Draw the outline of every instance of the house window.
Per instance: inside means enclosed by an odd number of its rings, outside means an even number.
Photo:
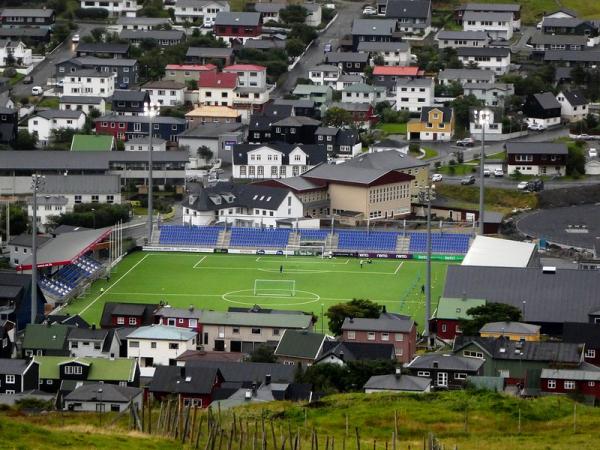
[[[595,349],[587,349],[585,352],[585,357],[588,358],[595,358]]]
[[[80,366],[65,366],[65,374],[68,375],[80,375],[84,372],[82,372],[82,367]]]
[[[589,387],[594,387],[595,385],[595,381],[589,381],[588,384]]]
[[[551,379],[547,381],[547,385],[548,389],[555,389],[556,387],[556,380],[553,380]]]
[[[454,378],[457,380],[466,380],[467,376],[467,374],[465,373],[455,373]]]
[[[348,339],[351,340],[355,340],[355,331],[348,331],[347,336]]]
[[[97,195],[92,195],[91,198],[92,203],[98,203],[99,201],[99,196]]]
[[[120,412],[120,405],[118,404],[111,404],[110,407],[111,412]]]
[[[251,333],[254,334],[261,334],[261,329],[259,328],[252,328]]]
[[[233,327],[232,329],[232,333],[235,334],[239,334],[240,332],[240,328],[238,327]]]
[[[428,377],[430,376],[430,372],[426,371],[418,371],[417,374],[417,376],[424,377]]]
[[[447,330],[447,326],[446,324],[442,324],[441,329],[442,332],[446,332]]]
[[[178,350],[179,348],[179,344],[177,343],[169,343],[169,349],[172,350]]]
[[[139,341],[129,341],[129,347],[132,348],[139,348]]]
[[[395,341],[400,342],[402,342],[404,339],[404,335],[401,333],[395,333]]]
[[[82,196],[80,195],[75,195],[74,198],[74,202],[77,203],[81,203],[82,201]]]
[[[157,343],[155,342],[151,342],[151,347],[152,349],[156,349],[157,347]]]
[[[129,325],[136,325],[137,323],[137,321],[135,317],[130,317],[128,321]]]
[[[122,325],[126,322],[125,321],[124,317],[117,317],[117,324]]]
[[[565,380],[564,383],[564,389],[567,390],[574,390],[575,388],[575,381],[569,380]]]
[[[382,341],[389,341],[389,333],[382,333],[381,336]]]
[[[6,375],[5,382],[7,384],[15,384],[15,375]]]
[[[463,356],[476,358],[483,359],[484,356],[482,352],[470,351],[465,350],[464,352],[463,350]]]
[[[367,338],[369,339],[367,340],[375,340],[376,333],[374,332],[368,332]]]

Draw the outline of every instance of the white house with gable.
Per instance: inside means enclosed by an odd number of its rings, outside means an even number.
[[[83,9],[95,8],[106,9],[110,15],[118,17],[119,16],[136,17],[138,10],[142,9],[142,5],[138,4],[137,0],[113,0],[109,1],[101,0],[80,0],[80,7]]]
[[[85,115],[82,111],[49,109],[47,110],[39,111],[28,119],[28,132],[31,134],[36,133],[38,137],[38,141],[41,146],[45,146],[52,137],[52,131],[62,128],[66,128],[78,130],[84,126],[85,122]]]
[[[85,69],[68,74],[63,77],[63,94],[69,96],[86,96],[108,98],[113,96],[115,88],[115,83],[116,73],[102,72],[91,69]]]
[[[163,365],[174,365],[176,359],[183,353],[187,351],[196,350],[197,344],[197,333],[188,329],[177,327],[161,325],[152,325],[138,328],[127,336],[127,358],[133,359],[137,359],[141,369]]]

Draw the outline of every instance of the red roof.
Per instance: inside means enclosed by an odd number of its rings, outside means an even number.
[[[423,74],[424,72],[419,69],[419,67],[411,66],[375,66],[373,70],[373,75],[406,76],[418,76]]]
[[[166,66],[166,70],[179,70],[202,71],[216,71],[217,66],[210,64],[203,65],[195,64],[169,64]]]
[[[235,88],[237,85],[237,73],[228,73],[222,72],[218,73],[214,72],[203,72],[200,73],[198,85],[199,87],[208,88]]]
[[[234,64],[236,65],[231,65],[227,66],[222,70],[226,71],[265,71],[266,67],[258,65],[248,64]]]

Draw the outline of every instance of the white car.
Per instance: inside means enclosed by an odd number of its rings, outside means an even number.
[[[518,183],[517,188],[517,189],[522,190],[526,189],[528,185],[528,182],[526,181],[522,181]]]
[[[484,169],[483,173],[484,175],[484,177],[488,177],[491,176],[492,173],[490,169]]]
[[[377,12],[375,8],[371,6],[368,6],[363,9],[363,15],[376,15],[377,13]]]
[[[431,180],[434,182],[440,182],[444,179],[443,178],[442,174],[436,173],[432,175]]]
[[[35,86],[33,87],[32,88],[32,95],[37,96],[44,94],[42,93],[44,92],[42,87],[40,86]]]
[[[76,35],[73,35],[71,40],[72,40],[73,43],[79,43],[80,39],[80,35],[78,34],[74,34]]]
[[[588,150],[588,154],[589,158],[593,158],[598,157],[598,152],[596,148],[591,148]]]
[[[504,171],[501,169],[499,168],[495,168],[493,174],[494,172],[494,177],[503,177],[504,175]]]
[[[546,130],[546,126],[542,124],[538,123],[531,123],[530,125],[529,123],[528,129],[534,131],[542,131]]]

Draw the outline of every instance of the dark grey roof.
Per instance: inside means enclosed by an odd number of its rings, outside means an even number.
[[[97,53],[108,53],[123,54],[127,54],[129,48],[129,44],[113,43],[88,43],[82,42],[77,45],[76,52]]]
[[[234,164],[247,164],[248,152],[263,147],[267,147],[273,149],[282,153],[282,164],[287,164],[289,155],[294,149],[298,148],[308,155],[308,164],[313,165],[319,164],[325,162],[327,159],[326,152],[321,146],[315,145],[306,145],[304,144],[292,145],[284,143],[270,143],[268,144],[236,144],[233,149],[233,160]]]
[[[9,245],[19,246],[26,247],[32,247],[32,234],[20,234],[12,237],[8,244]],[[42,246],[52,238],[49,236],[37,235],[37,245]]]
[[[453,351],[458,352],[466,346],[473,343],[480,347],[494,359],[509,360],[538,361],[560,363],[577,364],[582,362],[582,357],[583,345],[576,343],[529,341],[524,342],[511,340],[505,337],[491,338],[474,337],[458,335],[455,339],[453,347]],[[478,359],[476,358],[466,358],[469,359]]]
[[[326,54],[325,61],[331,64],[336,64],[345,62],[362,63],[367,63],[369,59],[369,55],[365,53],[351,52],[331,52]]]
[[[213,211],[225,208],[236,207],[261,208],[271,210],[275,210],[280,206],[287,196],[289,191],[285,189],[253,184],[218,183],[214,186],[204,188],[200,187],[196,192],[193,192],[182,202],[185,207],[198,211]]]
[[[178,135],[179,137],[198,138],[217,138],[224,134],[236,132],[243,130],[244,125],[240,123],[205,123],[186,130]]]
[[[560,103],[557,101],[555,95],[550,92],[545,92],[543,93],[539,93],[533,94],[533,97],[543,109],[556,109],[556,108],[560,109],[561,107]]]
[[[490,38],[487,33],[483,31],[450,31],[442,30],[437,34],[436,38],[439,40],[452,40],[456,39],[467,40],[486,40]]]
[[[97,118],[93,120],[96,122],[103,121],[107,121],[135,123],[150,123],[150,118],[146,116],[138,115],[139,116],[127,115],[107,114]],[[186,119],[177,117],[163,116],[157,116],[151,119],[154,124],[177,124],[181,125],[186,124]]]
[[[431,4],[430,0],[388,0],[387,3],[386,12],[385,16],[389,18],[415,18],[426,19],[430,16]]]
[[[261,115],[252,115],[250,118],[248,128],[250,133],[257,131],[271,131],[271,125],[273,121],[272,117]]]
[[[402,141],[393,139],[384,139],[382,140],[377,142],[371,145],[374,148],[397,149],[401,149],[409,145],[410,144],[406,141]]]
[[[225,25],[246,26],[258,26],[261,18],[261,14],[257,12],[228,12],[222,11],[217,13],[215,20],[215,26]]]
[[[30,17],[47,18],[51,17],[54,13],[54,9],[38,8],[3,8],[0,14],[4,17]]]
[[[396,20],[390,19],[355,19],[353,22],[351,34],[356,35],[388,36],[390,36],[395,31],[396,25]]]
[[[506,149],[508,154],[559,154],[564,155],[568,154],[568,149],[566,143],[538,142],[506,142]]]
[[[559,35],[545,34],[541,32],[536,32],[530,39],[530,43],[536,45],[557,45],[561,44],[566,45],[580,45],[585,47],[588,39],[587,36],[579,35]]]
[[[479,47],[461,47],[456,50],[458,56],[482,56],[501,57],[505,57],[510,55],[510,48],[487,47],[483,48]]]
[[[294,381],[296,368],[292,365],[269,363],[238,362],[222,361],[214,361],[196,360],[186,362],[186,367],[196,367],[219,368],[226,382],[260,382],[264,380],[266,375],[271,375],[272,382],[277,383],[289,383]]]
[[[446,107],[439,107],[435,106],[433,107],[422,107],[420,117],[422,121],[428,122],[428,116],[429,112],[435,109],[439,110],[442,114],[443,118],[443,122],[450,122],[453,114],[453,109]]]
[[[233,52],[233,48],[205,47],[189,47],[186,54],[187,57],[191,56],[213,58],[227,58],[231,56]]]
[[[431,369],[436,368],[444,370],[448,370],[472,372],[477,372],[485,362],[483,359],[460,356],[446,353],[427,353],[415,357],[410,363],[405,366],[410,369]]]
[[[390,360],[395,359],[395,348],[393,344],[389,343],[374,343],[329,341],[325,340],[323,344],[322,350],[317,362],[327,362],[327,358],[334,357],[347,361],[370,360]]]
[[[121,31],[119,37],[126,40],[135,39],[168,40],[181,40],[185,38],[185,32],[180,30],[126,30]]]
[[[254,9],[256,12],[265,13],[274,13],[278,12],[286,7],[286,3],[267,3],[259,2],[261,3],[257,3],[254,5]]]
[[[497,3],[468,3],[457,8],[467,11],[479,11],[488,12],[497,11],[504,12],[508,11],[513,12],[517,12],[521,10],[521,4]]]
[[[183,318],[193,318],[197,319],[201,317],[202,313],[202,309],[197,309],[192,307],[188,308],[174,308],[170,306],[165,306],[157,310],[154,314],[155,317],[160,317]]]
[[[344,163],[335,165],[327,164],[321,164],[304,173],[303,176],[310,179],[324,180],[336,182],[359,184],[370,184],[375,182],[382,177],[392,171],[392,169],[376,169],[362,168],[350,165]],[[404,178],[407,182],[415,177],[405,174],[398,174],[403,176],[398,178],[399,180]]]
[[[363,41],[359,43],[357,49],[360,52],[406,52],[410,50],[410,45],[406,42],[373,42]]]
[[[15,28],[0,27],[0,37],[29,37],[27,38],[35,37],[45,37],[50,34],[50,30],[47,28],[16,27]]]
[[[119,17],[117,20],[117,24],[122,25],[155,25],[170,24],[171,19],[167,17],[154,18],[148,17]]]
[[[244,48],[248,48],[261,50],[280,49],[285,48],[286,44],[286,40],[274,39],[248,39],[244,45]]]
[[[320,125],[321,121],[309,117],[303,116],[291,116],[280,120],[273,123],[273,125],[278,126],[302,126],[307,125],[312,126],[316,126]]]
[[[316,333],[305,330],[298,330],[286,329],[281,337],[274,354],[279,357],[290,357],[315,360],[321,352],[322,347],[326,338],[325,334]]]
[[[0,361],[0,374],[23,374],[28,366],[29,366],[30,362],[29,360],[21,359],[14,359],[2,358]]]
[[[342,330],[367,331],[400,332],[406,333],[411,331],[415,325],[415,322],[409,317],[397,314],[389,313],[381,313],[379,318],[345,318],[342,326]]]
[[[117,194],[121,192],[120,181],[120,177],[116,175],[47,175],[44,184],[40,190],[42,194],[58,195],[59,194]]]
[[[52,119],[78,119],[85,114],[81,111],[69,110],[47,109],[49,110],[41,110],[36,112],[33,117],[41,117],[49,120]]]
[[[549,50],[544,53],[544,61],[556,61],[579,62],[600,62],[600,51],[598,50],[553,50]]]
[[[112,67],[131,67],[137,65],[137,59],[115,58],[102,58],[90,56],[86,56],[82,57],[71,58],[63,61],[57,62],[57,64],[62,63],[67,61],[76,65],[87,66],[92,67],[92,68],[105,66]]]
[[[401,170],[415,167],[428,166],[427,162],[415,158],[411,156],[395,150],[391,150],[387,151],[383,151],[370,153],[365,153],[357,156],[349,160],[344,164],[356,167],[382,170],[386,169],[395,170]]]
[[[286,186],[295,191],[303,191],[317,189],[322,189],[326,187],[326,185],[322,183],[317,183],[310,180],[306,178],[299,176],[294,177],[290,177],[278,179],[277,182],[282,185]]]
[[[269,124],[273,121],[279,120],[290,116],[293,114],[293,106],[288,104],[286,105],[271,103],[264,106],[263,112],[264,118],[269,119]],[[251,122],[258,118],[254,114],[251,118]]]
[[[318,127],[316,131],[315,130],[315,135],[323,135],[327,136],[328,135],[335,136],[339,133],[339,129],[334,127],[329,127],[323,126],[325,127]]]
[[[513,17],[513,13],[509,12],[485,11],[465,11],[463,17],[463,21],[473,20],[494,21],[503,21],[508,22],[512,21]]]
[[[151,392],[182,394],[210,394],[214,388],[216,378],[221,376],[218,368],[197,366],[190,367],[188,362],[185,367],[175,366],[157,366],[152,380],[148,387]]]
[[[468,79],[472,79],[487,80],[491,81],[495,78],[494,72],[488,70],[480,69],[445,69],[440,72],[438,78],[442,79],[459,80]]]
[[[431,386],[431,378],[413,376],[404,374],[399,376],[392,374],[389,375],[381,375],[371,376],[363,387],[366,390],[404,391],[407,392],[424,392]]]
[[[575,17],[566,17],[562,18],[556,17],[558,18],[545,17],[542,23],[544,27],[554,27],[573,28],[587,22],[582,19]]]
[[[291,100],[279,98],[275,99],[274,104],[281,105],[290,105],[294,107],[295,108],[314,108],[315,104],[316,103],[312,100],[298,99]]]
[[[372,107],[369,103],[349,102],[334,102],[329,105],[329,108],[340,108],[352,112],[366,112]]]
[[[104,341],[110,333],[110,330],[106,329],[92,328],[72,328],[68,335],[67,340],[89,340]]]
[[[65,401],[97,402],[97,401],[117,403],[127,403],[136,397],[142,394],[143,390],[136,387],[123,386],[107,383],[85,383],[68,394],[64,398]]]
[[[47,316],[45,322],[52,324],[54,323],[58,323],[66,325],[70,325],[82,328],[89,328],[89,324],[82,318],[78,315],[73,315],[65,314],[67,315],[56,314],[52,314]],[[56,230],[53,231],[56,232]]]
[[[572,90],[566,90],[562,91],[563,94],[567,101],[573,106],[579,106],[588,104],[588,101],[582,91],[578,89]]]
[[[556,273],[544,273],[540,268],[509,268],[466,266],[448,266],[443,297],[461,298],[465,295],[470,298],[480,298],[490,302],[505,303],[525,310],[523,319],[528,322],[539,323],[543,322],[560,323],[567,321],[578,322],[589,322],[588,314],[595,309],[600,308],[600,299],[597,294],[600,290],[600,278],[595,271],[565,270],[557,269]],[[524,309],[522,301],[526,301]]]
[[[148,97],[148,93],[143,91],[129,90],[115,90],[112,97],[112,101],[129,101],[136,102],[136,101],[141,103],[145,101]]]
[[[59,98],[59,103],[62,104],[72,103],[83,104],[89,104],[96,105],[100,104],[104,99],[100,97],[88,96],[77,96],[67,95]]]
[[[578,343],[583,343],[588,347],[594,349],[600,348],[600,324],[592,323],[583,323],[565,322],[563,325],[562,336],[563,342]]]

